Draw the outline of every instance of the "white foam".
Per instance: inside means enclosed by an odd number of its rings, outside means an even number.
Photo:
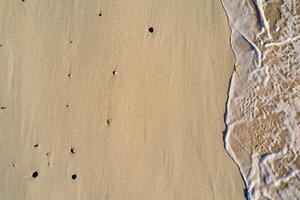
[[[231,41],[236,58],[236,65],[240,67],[240,73],[233,73],[229,93],[226,118],[227,130],[225,140],[226,149],[239,167],[247,186],[248,196],[251,200],[270,199],[300,199],[300,182],[299,177],[300,171],[294,162],[298,157],[300,150],[300,123],[296,115],[300,113],[300,17],[295,11],[298,5],[300,10],[300,1],[294,0],[283,0],[281,5],[275,0],[221,0],[228,16],[232,32]],[[272,28],[265,13],[267,3],[280,11],[281,17]],[[282,141],[280,134],[283,130],[286,134],[285,142],[278,150],[274,147]],[[285,173],[279,175],[275,164],[277,159],[281,161],[279,169],[286,169]],[[263,149],[262,153],[254,148],[256,146]],[[237,129],[241,124],[245,125],[245,129]],[[273,38],[275,32],[280,34]],[[278,117],[270,118],[274,115]],[[282,186],[283,182],[286,186]]]

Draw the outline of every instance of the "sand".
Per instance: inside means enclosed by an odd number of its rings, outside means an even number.
[[[222,132],[224,128],[224,113],[229,79],[234,68],[234,58],[230,45],[230,32],[228,22],[220,1],[216,0],[194,0],[186,1],[156,0],[103,1],[89,0],[82,1],[74,0],[0,0],[0,137],[0,199],[11,200],[177,200],[243,200],[243,183],[237,167],[225,151]]]

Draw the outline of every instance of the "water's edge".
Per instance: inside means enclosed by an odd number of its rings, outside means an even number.
[[[228,112],[228,105],[230,93],[231,86],[233,74],[234,74],[234,70],[233,69],[231,75],[229,78],[228,82],[227,97],[225,103],[224,116],[223,114],[224,122],[225,126],[223,132],[222,130],[223,136],[223,142],[224,148],[226,152],[230,158],[235,164],[238,168],[239,172],[245,187],[243,192],[246,200],[250,200],[249,194],[248,192],[248,188],[245,177],[243,175],[238,164],[233,158],[227,150],[226,145],[226,140],[228,129],[228,125],[226,121],[227,116]],[[235,62],[237,58],[232,46],[232,29],[230,25],[229,18],[229,17],[225,8],[223,4],[223,0],[220,0],[221,5],[225,13],[230,31],[229,45],[232,51],[234,56],[234,58]],[[232,67],[234,67],[233,65]]]

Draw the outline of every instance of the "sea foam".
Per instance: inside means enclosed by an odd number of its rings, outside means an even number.
[[[225,134],[225,148],[238,166],[246,184],[247,198],[252,200],[273,199],[284,199],[295,200],[300,199],[300,0],[221,0],[228,17],[231,28],[231,44],[236,58],[235,71],[232,76],[229,92],[225,122],[227,127]]]

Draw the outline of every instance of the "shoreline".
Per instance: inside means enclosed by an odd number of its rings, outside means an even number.
[[[228,145],[227,139],[228,135],[228,125],[226,121],[228,112],[228,105],[230,97],[230,90],[232,86],[232,79],[235,72],[234,68],[230,77],[229,80],[227,92],[227,96],[225,104],[224,121],[225,127],[223,131],[223,138],[224,148],[230,158],[235,164],[238,168],[240,175],[245,187],[243,190],[245,199],[248,200],[250,200],[248,189],[248,187],[246,179],[243,174],[238,163],[236,161],[232,156],[228,150],[226,146],[227,145]],[[229,39],[230,47],[232,50],[234,57],[234,66],[236,66],[236,63],[237,57],[234,51],[232,44],[232,28],[230,25],[229,17],[227,11],[224,6],[223,4],[223,0],[220,0],[221,3],[225,13],[228,23],[228,25],[230,29],[230,37]]]

